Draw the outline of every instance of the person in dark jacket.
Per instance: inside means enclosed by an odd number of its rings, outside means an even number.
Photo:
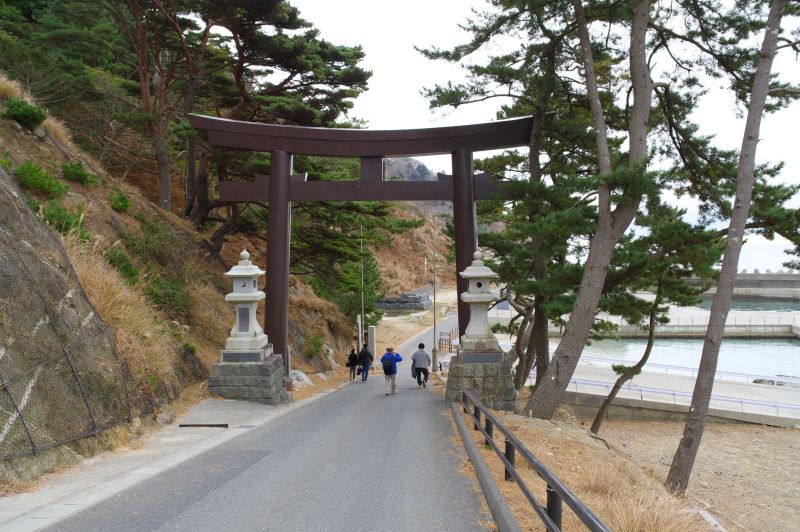
[[[384,371],[385,379],[385,395],[395,394],[396,390],[397,362],[403,361],[400,353],[394,353],[393,348],[389,347],[380,360]]]
[[[347,365],[349,369],[350,381],[354,381],[356,377],[356,369],[358,365],[358,355],[355,348],[352,348],[350,353],[348,357]]]
[[[415,370],[415,378],[417,379],[418,387],[425,387],[428,380],[428,367],[431,363],[431,357],[424,349],[425,345],[421,342],[418,346],[418,350],[412,355],[412,365]]]
[[[366,382],[368,378],[369,370],[374,358],[371,352],[370,352],[366,343],[364,343],[361,351],[358,356],[358,363],[362,368],[361,378],[362,382]]]

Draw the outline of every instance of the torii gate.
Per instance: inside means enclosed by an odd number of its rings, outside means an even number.
[[[467,268],[477,247],[475,201],[489,198],[497,189],[485,174],[474,175],[473,152],[528,145],[532,128],[532,118],[520,118],[473,125],[405,130],[370,130],[300,127],[247,122],[190,114],[189,121],[194,128],[206,132],[210,144],[214,146],[271,153],[270,176],[256,174],[254,182],[220,182],[220,199],[227,201],[265,201],[269,203],[267,257],[265,330],[276,352],[284,356],[284,367],[288,369],[288,287],[291,223],[291,201],[378,201],[448,200],[453,202],[456,265],[457,273]],[[453,176],[440,175],[437,181],[409,182],[383,181],[383,157],[435,155],[451,153]],[[304,176],[291,176],[292,154],[361,158],[360,179],[355,181],[306,181]],[[459,335],[463,335],[469,320],[469,307],[458,298]],[[467,290],[467,282],[456,274],[458,294]]]

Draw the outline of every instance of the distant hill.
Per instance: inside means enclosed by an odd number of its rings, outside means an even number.
[[[393,178],[399,178],[404,181],[432,181],[437,179],[436,175],[421,162],[412,158],[393,158],[395,159],[386,158],[384,161],[384,173],[385,179],[390,180]]]

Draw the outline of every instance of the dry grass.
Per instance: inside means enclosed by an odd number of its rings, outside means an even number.
[[[141,381],[154,373],[162,382],[173,379],[178,362],[177,353],[178,343],[155,318],[157,314],[141,294],[127,284],[119,273],[108,264],[95,246],[80,243],[75,237],[64,237],[64,245],[71,262],[87,295],[101,317],[114,328],[116,333],[117,347],[120,356],[127,361],[137,381]]]
[[[455,284],[455,264],[447,262],[446,257],[449,238],[441,233],[441,223],[434,229],[432,218],[425,218],[425,225],[394,236],[390,246],[376,250],[375,255],[384,285],[385,292],[390,295],[422,287],[432,282],[433,253],[434,245],[436,250],[437,280],[446,284]],[[405,209],[394,205],[392,215],[398,218],[408,219],[413,216]],[[425,259],[427,259],[427,272],[425,266]]]
[[[553,422],[527,418],[513,414],[497,413],[507,427],[514,432],[532,453],[558,476],[596,514],[613,530],[627,532],[673,531],[688,532],[711,530],[710,526],[687,501],[673,497],[659,483],[655,482],[627,459],[609,450],[601,443],[591,438],[586,429],[571,421],[564,420]],[[524,530],[543,530],[537,515],[515,483],[503,481],[504,468],[493,450],[484,448],[482,435],[477,431],[471,432],[501,491]],[[543,504],[546,499],[545,484],[532,468],[517,456],[518,471],[537,499]],[[563,525],[564,530],[582,530],[583,526],[575,515],[564,504]]]
[[[797,480],[800,476],[800,434],[797,430],[748,424],[729,424],[707,423],[686,496],[696,506],[707,509],[729,530],[761,530],[767,522],[771,530],[797,530],[800,522],[800,492]],[[601,434],[618,454],[628,457],[645,471],[656,483],[661,484],[665,481],[673,455],[683,433],[684,422],[629,421],[612,419],[605,422]]]
[[[73,152],[77,151],[72,141],[72,136],[66,125],[60,120],[49,115],[42,124],[49,136],[60,144],[64,148],[66,148]]]
[[[221,346],[228,336],[233,319],[233,310],[230,304],[225,302],[224,295],[214,287],[206,283],[198,282],[190,282],[188,289],[191,298],[188,317],[196,335],[208,341]]]
[[[0,99],[30,99],[26,94],[21,84],[14,80],[9,79],[0,71]]]
[[[10,479],[3,479],[1,488],[0,489],[0,495],[4,496],[8,496],[31,492],[38,488],[40,481],[33,481]]]

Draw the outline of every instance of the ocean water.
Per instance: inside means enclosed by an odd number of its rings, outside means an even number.
[[[722,341],[718,362],[718,371],[726,371],[759,375],[779,375],[800,377],[800,339],[739,339],[727,338]],[[704,339],[690,339],[656,338],[651,355],[648,362],[694,368],[698,367]],[[634,363],[640,359],[646,345],[646,339],[609,339],[594,341],[584,349],[584,354],[596,357],[625,360]],[[551,354],[557,346],[558,341],[551,341]]]
[[[783,312],[800,311],[800,300],[792,299],[772,299],[744,297],[737,296],[731,300],[731,310],[742,311],[770,311]],[[704,299],[697,306],[706,310],[710,310],[713,300],[709,299]]]

